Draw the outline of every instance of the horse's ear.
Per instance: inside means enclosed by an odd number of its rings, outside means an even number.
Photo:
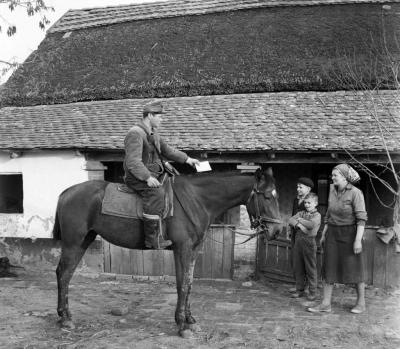
[[[271,167],[267,167],[269,168],[265,171],[265,174],[270,176],[273,177],[273,171]]]

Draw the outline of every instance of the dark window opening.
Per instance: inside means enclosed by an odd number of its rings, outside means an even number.
[[[124,178],[123,180],[124,174],[123,163],[121,162],[103,162],[103,166],[104,164],[106,166],[106,170],[104,172],[104,179],[107,181],[117,183],[124,183]]]
[[[4,175],[3,173],[0,177],[0,213],[23,213],[23,187],[22,174],[10,174]]]

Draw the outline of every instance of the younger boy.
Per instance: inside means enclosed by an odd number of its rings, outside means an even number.
[[[321,223],[321,216],[316,207],[318,204],[318,196],[314,193],[308,193],[304,199],[305,210],[300,211],[289,219],[289,224],[295,231],[295,241],[293,255],[293,262],[296,285],[296,292],[291,297],[296,298],[305,296],[304,290],[305,284],[305,278],[307,278],[309,289],[308,300],[312,301],[316,299],[317,279],[316,254],[317,248],[315,239]]]

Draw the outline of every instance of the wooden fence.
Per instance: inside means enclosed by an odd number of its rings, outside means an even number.
[[[112,273],[135,275],[152,276],[175,275],[175,266],[173,254],[172,250],[133,250],[113,245],[103,240],[104,262],[104,271]],[[211,225],[204,243],[204,246],[196,262],[194,276],[198,278],[229,279],[233,278],[233,258],[235,237],[232,231],[233,226],[223,225]]]
[[[376,236],[377,227],[366,226],[363,243],[363,249],[365,265],[364,264],[365,272],[367,277],[366,282],[377,287],[400,286],[400,254],[395,252],[395,247],[393,243],[387,244],[382,243]],[[292,269],[290,265],[290,256],[291,250],[290,241],[282,238],[266,243],[264,239],[259,238],[257,247],[257,272],[271,279],[288,282],[294,282],[293,278]],[[320,273],[322,261],[322,251],[317,251],[317,259],[318,275],[320,279]]]

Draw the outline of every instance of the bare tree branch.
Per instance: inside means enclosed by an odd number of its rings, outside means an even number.
[[[15,61],[8,61],[0,60],[0,76],[3,76],[9,72],[9,71],[17,69],[20,65],[21,64]]]
[[[372,188],[375,195],[375,196],[379,202],[382,206],[391,209],[393,209],[396,202],[397,200],[395,195],[393,201],[389,204],[385,204],[381,199],[376,190],[373,182],[371,177],[368,177]]]
[[[368,177],[373,178],[377,180],[389,190],[393,195],[398,196],[399,196],[399,194],[388,182],[377,175],[370,169],[364,164],[353,156],[347,149],[343,148],[343,149],[349,156],[359,169],[360,169],[368,175]]]
[[[45,12],[54,11],[54,8],[50,6],[47,6],[44,0],[20,1],[22,0],[0,0],[0,6],[4,6],[7,5],[9,11],[13,11],[17,8],[25,8],[28,16],[33,16],[37,14],[41,14],[41,17],[38,23],[40,28],[44,30],[45,28],[50,22],[46,16],[42,13]],[[7,28],[6,32],[8,36],[12,36],[16,33],[17,29],[16,25],[11,23],[6,19],[4,15],[0,15],[0,21],[6,24]],[[0,34],[2,31],[2,27],[0,23]]]

